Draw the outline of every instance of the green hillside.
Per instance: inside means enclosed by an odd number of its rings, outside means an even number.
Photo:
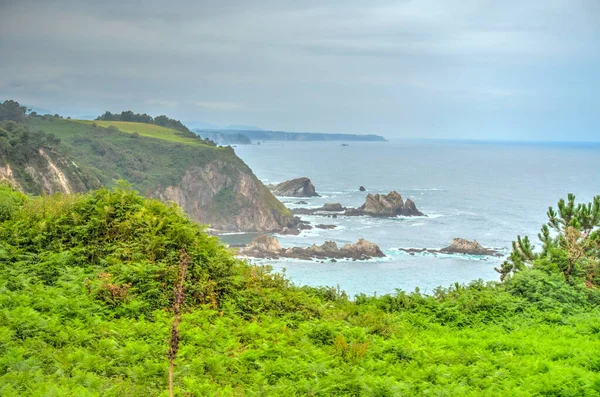
[[[75,160],[78,165],[82,165],[93,170],[98,178],[104,185],[111,186],[115,180],[124,179],[132,183],[141,192],[156,190],[160,186],[166,186],[179,182],[186,169],[193,164],[201,166],[212,160],[219,159],[234,162],[248,169],[235,155],[232,149],[210,146],[188,138],[178,136],[174,130],[150,124],[119,122],[106,122],[110,126],[104,127],[96,122],[84,122],[51,117],[28,117],[24,123],[33,131],[41,130],[54,135],[60,139],[63,147]],[[137,137],[110,125],[119,124],[119,128],[130,130],[140,130]],[[150,138],[147,134],[154,134]]]
[[[163,115],[157,117],[125,111],[115,115],[108,111],[95,121],[73,120],[51,115],[40,116],[33,112],[28,115],[25,107],[14,101],[0,102],[0,178],[28,193],[81,192],[101,186],[113,186],[117,180],[125,180],[144,195],[178,203],[194,221],[210,225],[213,231],[256,231],[269,232],[281,230],[294,222],[292,214],[258,179],[244,162],[236,155],[231,147],[217,147],[212,141],[204,139],[195,134],[179,121]]]
[[[99,120],[95,121],[81,120],[75,120],[77,121],[91,126],[93,124],[106,128],[113,126],[123,132],[131,134],[136,133],[141,136],[159,139],[170,142],[179,143],[196,146],[206,146],[206,144],[196,139],[191,138],[180,131],[170,128],[163,127],[158,125],[138,122],[110,121],[105,121]]]
[[[353,301],[334,288],[297,288],[280,276],[242,262],[185,217],[179,208],[141,197],[129,189],[101,190],[82,195],[31,198],[0,186],[0,396],[168,396],[169,356],[173,364],[174,396],[600,396],[600,295],[598,291],[600,199],[588,207],[575,207],[570,199],[549,222],[558,225],[556,237],[546,242],[544,252],[531,256],[525,239],[503,268],[505,282],[484,284],[480,282],[437,289],[430,295],[401,292],[380,297],[357,296]],[[175,292],[184,303],[181,317],[174,300]]]

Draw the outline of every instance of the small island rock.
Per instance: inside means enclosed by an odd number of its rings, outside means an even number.
[[[345,215],[353,216],[360,215],[366,215],[378,217],[392,217],[400,215],[405,216],[426,216],[417,209],[413,201],[407,198],[406,203],[397,191],[392,191],[386,195],[374,194],[368,194],[365,203],[360,207],[356,209],[350,209],[346,210]]]
[[[328,230],[330,229],[334,229],[338,226],[331,224],[319,224],[315,225],[315,228]]]
[[[487,255],[500,256],[500,254],[495,250],[483,247],[477,240],[470,241],[462,238],[454,238],[450,245],[440,250],[440,252],[445,253],[456,253],[474,255]]]
[[[267,187],[272,191],[274,195],[278,196],[293,197],[315,197],[319,196],[316,192],[314,186],[309,178],[303,177],[291,180],[275,185],[268,185]]]
[[[440,254],[459,254],[483,256],[495,256],[499,257],[503,255],[497,250],[491,248],[487,248],[483,246],[476,240],[471,241],[460,238],[454,238],[450,245],[441,249],[417,248],[400,248],[399,250],[414,256],[417,253],[426,253],[435,255]]]

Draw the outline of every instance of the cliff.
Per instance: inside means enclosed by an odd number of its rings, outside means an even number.
[[[114,185],[116,180],[126,180],[143,195],[177,203],[195,221],[210,225],[211,229],[221,231],[279,231],[294,221],[291,214],[256,177],[245,163],[236,156],[232,148],[216,147],[172,129],[141,123],[66,120],[58,117],[46,116],[28,116],[23,123],[30,131],[44,131],[60,139],[60,145],[52,152],[43,149],[24,164],[15,165],[0,163],[0,179],[6,179],[19,186],[25,191],[38,194],[42,191],[71,193],[83,192],[101,185],[108,186]]]
[[[81,192],[100,187],[100,181],[86,174],[71,160],[51,148],[40,147],[35,155],[29,156],[21,162],[15,163],[5,156],[0,156],[0,183],[7,183],[21,191],[34,194],[74,193]]]
[[[221,160],[215,160],[201,167],[193,166],[186,170],[180,182],[166,187],[151,195],[166,201],[172,201],[180,205],[191,218],[201,223],[210,224],[213,229],[224,231],[279,231],[292,221],[290,213],[272,195],[254,175],[231,163]]]

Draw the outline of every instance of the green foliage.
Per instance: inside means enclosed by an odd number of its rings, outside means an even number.
[[[12,100],[7,100],[0,104],[0,122],[8,121],[12,121],[18,123],[22,122],[24,119],[27,111],[26,107],[22,106],[17,102]]]
[[[168,356],[173,318],[173,292],[178,280],[182,248],[191,256],[179,296],[185,293],[177,335],[177,357],[173,371],[175,395],[184,396],[418,396],[427,395],[480,396],[532,395],[589,396],[600,395],[600,326],[597,291],[583,283],[567,283],[561,273],[542,268],[525,268],[504,283],[474,283],[436,289],[432,295],[402,291],[380,297],[361,295],[351,301],[337,288],[294,287],[284,276],[239,261],[215,239],[187,219],[178,208],[140,197],[124,182],[112,190],[103,189],[83,195],[30,198],[0,185],[0,206],[6,215],[0,220],[0,396],[56,395],[167,396],[169,365]]]
[[[593,198],[592,202],[585,204],[575,204],[575,195],[569,194],[567,200],[560,199],[556,210],[550,207],[547,213],[548,223],[543,226],[538,236],[543,245],[541,252],[534,252],[534,248],[528,237],[517,237],[517,241],[513,242],[513,248],[509,258],[497,270],[501,275],[502,280],[508,279],[511,275],[530,267],[542,269],[551,272],[561,272],[565,279],[572,283],[578,283],[574,279],[586,279],[590,285],[596,285],[596,276],[600,275],[600,239],[598,227],[600,227],[600,195]]]
[[[237,202],[238,198],[232,188],[223,188],[214,196],[215,208],[217,213],[224,217],[226,216],[235,215],[239,214],[240,208],[241,210],[241,205]]]
[[[16,211],[22,206],[26,199],[25,195],[17,191],[14,191],[12,187],[5,183],[0,183],[0,223],[9,220]]]
[[[39,149],[44,147],[51,148],[56,147],[60,144],[60,140],[56,138],[53,134],[48,134],[41,131],[36,132],[32,132],[25,126],[10,120],[8,121],[0,122],[0,160],[14,164],[26,164],[30,158],[37,156]]]
[[[164,127],[168,129],[177,130],[177,135],[198,141],[208,145],[215,146],[213,142],[209,140],[204,140],[194,133],[189,130],[185,125],[178,120],[172,119],[164,115],[161,115],[154,118],[145,113],[143,114],[134,113],[130,111],[124,111],[119,114],[112,114],[109,110],[95,120],[100,121],[108,122],[112,121],[134,123],[155,124],[155,125]]]
[[[92,122],[85,120],[75,120],[79,123],[86,124],[96,127],[105,127],[113,131],[119,131],[140,136],[159,139],[165,141],[200,147],[211,146],[216,146],[213,142],[207,139],[202,139],[200,136],[190,132],[183,132],[179,130],[155,124],[149,124],[138,122],[112,121],[107,121],[97,120]]]

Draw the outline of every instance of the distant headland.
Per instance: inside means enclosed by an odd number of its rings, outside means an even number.
[[[381,142],[387,141],[383,136],[368,134],[370,135],[348,134],[326,133],[292,132],[279,131],[257,130],[223,129],[193,129],[193,131],[202,137],[210,139],[216,142],[227,139],[229,142],[230,138],[243,136],[253,142],[258,141],[358,141]],[[247,142],[239,141],[241,142],[232,142],[242,144]]]

